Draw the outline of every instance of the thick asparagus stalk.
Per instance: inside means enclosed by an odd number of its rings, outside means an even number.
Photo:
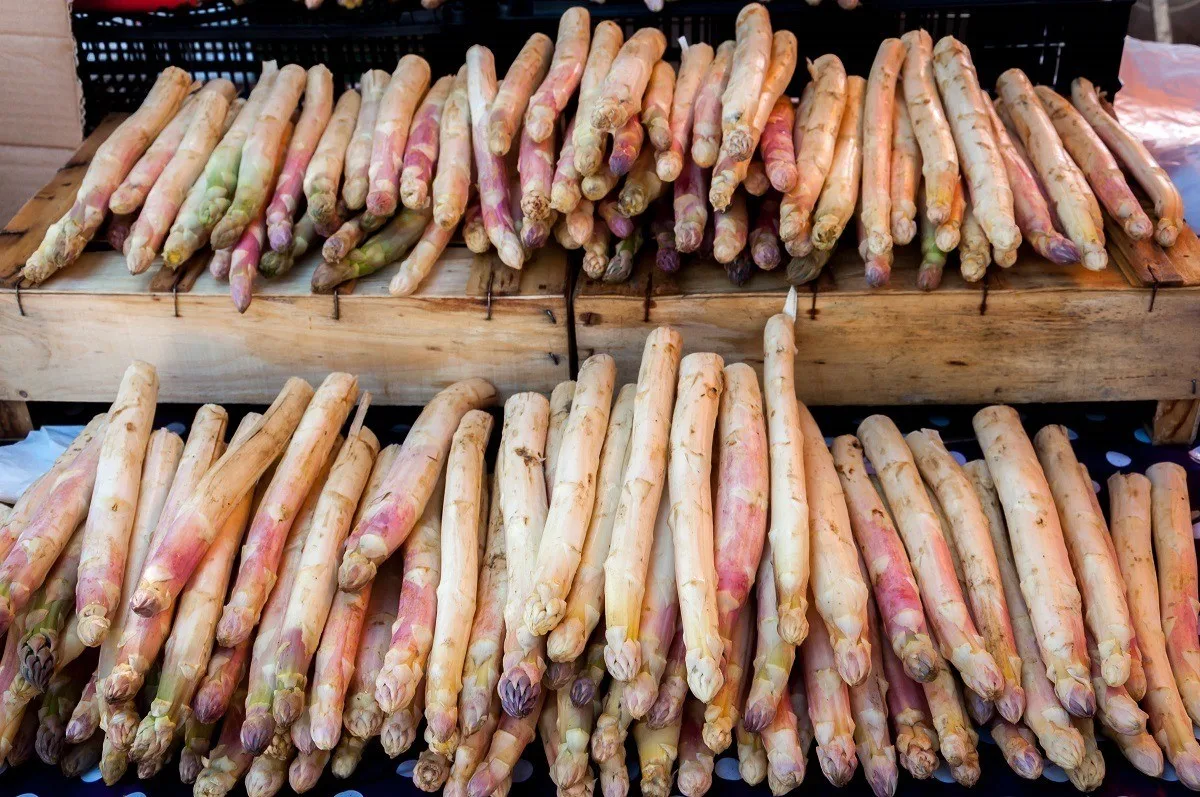
[[[374,132],[381,102],[391,78],[384,70],[371,70],[363,73],[361,83],[362,102],[352,136],[348,145],[345,158],[342,197],[349,209],[359,211],[365,206],[369,185],[368,175]]]
[[[497,684],[501,674],[504,631],[504,611],[506,607],[507,571],[503,517],[499,499],[499,479],[492,477],[486,515],[486,533],[477,591],[476,610],[471,627],[463,673],[463,685],[459,700],[460,737],[469,736],[494,717],[489,717],[489,712],[496,711]]]
[[[653,728],[645,721],[638,721],[633,726],[633,734],[637,748],[641,772],[641,781],[640,786],[643,797],[666,797],[670,792],[674,764],[678,754],[682,717],[681,712],[673,721],[659,728]]]
[[[668,487],[660,504],[655,523],[650,565],[639,621],[641,656],[638,672],[627,684],[625,699],[630,714],[639,720],[650,712],[657,701],[673,638],[682,631],[679,615],[679,593],[677,587],[674,539],[670,526],[670,493]]]
[[[243,718],[244,688],[235,693],[229,712],[225,716],[217,745],[208,758],[205,767],[197,777],[193,792],[196,797],[223,797],[231,791],[250,767],[254,756],[241,745],[240,733]]]
[[[768,541],[759,569],[756,600],[756,647],[753,663],[753,677],[748,683],[748,694],[745,700],[742,722],[750,732],[757,733],[770,723],[785,692],[788,678],[793,666],[796,653],[795,646],[785,641],[780,634],[776,582],[773,572],[771,545]]]
[[[425,96],[413,117],[412,124],[405,150],[400,178],[400,198],[405,208],[416,209],[428,207],[430,202],[430,184],[434,176],[434,169],[439,159],[439,150],[442,112],[455,80],[455,76],[445,75],[436,81]]]
[[[800,649],[806,695],[808,699],[808,710],[817,744],[817,756],[823,774],[835,786],[844,785],[852,776],[857,766],[854,738],[855,725],[851,711],[847,687],[836,667],[833,648],[824,624],[821,620],[814,603],[809,606],[809,633]]]
[[[511,212],[509,180],[503,159],[490,150],[489,125],[490,111],[498,92],[495,74],[494,56],[486,47],[475,45],[467,53],[467,83],[472,131],[471,135],[481,208],[485,228],[502,261],[511,268],[521,268],[526,256],[517,236]]]
[[[109,199],[108,206],[115,216],[132,216],[135,220],[139,209],[178,149],[186,134],[189,126],[196,117],[196,96],[186,97],[179,109],[133,166]],[[120,252],[124,247],[114,246]]]
[[[35,593],[24,616],[23,628],[15,655],[20,677],[37,693],[44,691],[51,677],[63,664],[56,660],[56,648],[65,628],[67,617],[73,605],[84,539],[84,528],[77,528],[47,575],[45,582]]]
[[[928,706],[921,685],[907,675],[900,660],[890,646],[884,645],[880,651],[882,659],[882,676],[887,682],[886,697],[894,744],[901,765],[916,779],[928,779],[938,766],[937,739],[931,723]]]
[[[956,781],[965,786],[974,786],[979,774],[979,764],[977,748],[978,738],[972,726],[956,680],[949,670],[943,669],[934,680],[922,685],[930,710],[932,720],[938,736],[940,751]]]
[[[630,446],[631,454],[624,478],[609,555],[605,563],[606,663],[610,673],[619,680],[630,680],[640,666],[639,617],[652,538],[651,532],[661,496],[670,423],[669,411],[674,402],[674,389],[682,342],[679,333],[668,327],[660,327],[648,336],[640,369]]]
[[[685,156],[690,150],[690,139],[695,118],[697,99],[714,57],[713,48],[707,43],[695,42],[685,47],[681,55],[679,72],[676,81],[672,98],[667,132],[669,137],[666,147],[660,148],[656,155],[656,170],[661,180],[674,181],[682,172]],[[719,93],[723,86],[713,89]]]
[[[535,86],[539,85],[549,68],[554,45],[544,33],[533,33],[526,42],[511,64],[488,111],[485,130],[487,148],[493,155],[502,156],[508,152],[528,105]]]
[[[604,153],[604,132],[593,124],[594,107],[601,94],[605,80],[616,57],[624,42],[624,37],[621,27],[614,22],[606,20],[599,23],[593,33],[591,46],[580,83],[578,104],[573,139],[575,168],[583,176],[592,175],[602,164]]]
[[[348,151],[362,107],[362,98],[357,91],[350,89],[343,93],[333,108],[332,115],[320,138],[304,176],[303,188],[307,204],[307,215],[318,223],[328,224],[336,220],[338,192]]]
[[[552,60],[545,77],[530,99],[525,115],[525,128],[535,140],[542,141],[553,134],[554,122],[566,107],[581,80],[588,55],[590,32],[590,16],[585,7],[576,6],[568,9],[560,18]]]
[[[510,778],[516,764],[527,745],[533,741],[545,700],[545,693],[538,696],[532,711],[521,719],[502,713],[485,755],[468,782],[467,797],[487,797],[496,793],[498,788]]]
[[[344,702],[354,668],[356,655],[372,590],[368,588],[351,593],[339,591],[334,598],[315,656],[307,712],[310,736],[316,749],[328,752],[336,746],[341,733]]]
[[[429,85],[430,65],[418,55],[408,54],[400,59],[380,99],[372,141],[368,172],[369,188],[366,197],[366,207],[373,214],[383,217],[391,216],[396,210],[398,203],[400,177],[405,149],[414,112]]]
[[[743,606],[733,621],[730,638],[726,642],[726,654],[724,662],[724,683],[716,697],[704,710],[702,737],[709,749],[718,754],[725,751],[733,741],[733,732],[741,717],[743,687],[751,674],[751,650],[754,640],[754,616],[752,607],[748,604]]]
[[[395,621],[402,582],[401,559],[396,559],[384,565],[378,582],[369,590],[368,600],[353,656],[353,666],[337,674],[349,679],[348,688],[339,680],[332,681],[335,687],[322,711],[313,710],[310,715],[310,730],[317,748],[340,749],[348,737],[341,733],[341,741],[337,742],[337,730],[323,727],[327,721],[337,722],[337,716],[327,716],[327,711],[343,699],[345,707],[341,715],[341,723],[350,735],[364,742],[378,733],[385,715],[374,696],[376,681],[385,659],[391,628]],[[337,662],[329,662],[330,669],[337,667]],[[335,690],[340,687],[342,691],[340,697]]]

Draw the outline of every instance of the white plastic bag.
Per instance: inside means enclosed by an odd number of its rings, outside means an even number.
[[[54,461],[85,427],[79,426],[46,426],[32,432],[23,440],[11,445],[0,447],[0,502],[12,504],[30,484],[51,467]]]
[[[1121,88],[1116,95],[1114,105],[1120,120],[1133,134],[1139,137],[1171,177],[1182,194],[1185,206],[1185,217],[1194,221],[1200,217],[1200,79],[1200,46],[1151,42],[1126,37],[1120,70]]]

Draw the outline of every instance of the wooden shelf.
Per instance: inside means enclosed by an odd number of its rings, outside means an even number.
[[[801,287],[797,328],[797,384],[800,397],[815,405],[1080,401],[1196,398],[1200,370],[1200,288],[1134,288],[1117,268],[1092,273],[1077,266],[1054,266],[1030,254],[1009,270],[991,269],[984,284],[968,284],[949,266],[939,290],[924,294],[914,286],[919,257],[910,247],[898,252],[891,283],[883,289],[867,289],[857,254],[843,247],[816,285]],[[672,276],[655,270],[649,255],[640,260],[629,283],[614,286],[581,279],[574,293],[577,350],[580,359],[599,351],[615,355],[621,381],[635,380],[646,332],[665,323],[681,330],[687,351],[716,351],[730,362],[745,361],[762,368],[762,329],[767,318],[782,309],[787,288],[783,271],[757,272],[745,287],[732,287],[720,265],[695,264]]]

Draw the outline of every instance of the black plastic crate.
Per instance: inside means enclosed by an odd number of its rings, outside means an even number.
[[[849,11],[828,0],[815,7],[793,0],[778,0],[767,5],[776,29],[790,29],[798,38],[801,58],[813,58],[826,53],[837,53],[851,73],[867,76],[881,39],[924,27],[935,39],[952,34],[969,45],[984,88],[992,88],[999,74],[1010,67],[1022,67],[1034,82],[1066,88],[1074,77],[1085,75],[1103,89],[1117,90],[1120,59],[1133,0],[976,0],[953,2],[942,0],[863,0],[862,6]],[[734,37],[736,10],[743,4],[708,0],[682,0],[667,3],[662,12],[652,12],[639,0],[587,4],[594,20],[608,19],[621,24],[627,34],[642,26],[662,28],[668,39],[669,57],[678,58],[679,37],[713,44]],[[529,34],[538,29],[552,36],[562,11],[574,4],[568,0],[499,0],[497,20],[478,32],[481,41],[494,40],[498,63],[506,64]],[[792,89],[796,93],[808,78],[799,68]]]
[[[428,59],[435,75],[457,70],[470,43],[460,34],[465,13],[460,3],[450,3],[432,10],[422,8],[416,0],[369,0],[357,9],[344,9],[331,0],[312,12],[293,0],[252,0],[243,5],[217,0],[199,7],[133,14],[74,12],[73,29],[77,44],[78,72],[83,85],[87,126],[90,131],[109,112],[133,110],[141,102],[157,74],[168,65],[183,67],[199,79],[226,77],[243,89],[254,83],[265,59],[308,66],[324,62],[342,87],[354,85],[364,70],[375,68],[390,70],[402,55],[413,52]]]

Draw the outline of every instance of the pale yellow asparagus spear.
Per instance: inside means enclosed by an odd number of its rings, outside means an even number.
[[[597,476],[605,432],[608,426],[616,368],[614,360],[608,354],[599,354],[587,359],[580,367],[569,415],[562,429],[558,462],[553,467],[555,488],[551,493],[544,533],[539,543],[536,567],[524,609],[524,621],[528,632],[534,636],[543,636],[557,626],[565,614],[568,592],[577,572],[595,499]],[[548,455],[547,466],[552,465]]]
[[[1169,661],[1179,692],[1190,717],[1200,716],[1200,644],[1197,640],[1197,562],[1192,537],[1190,504],[1187,485],[1187,473],[1181,466],[1166,461],[1150,466],[1146,474],[1151,484],[1152,517],[1155,555],[1157,566],[1162,624]]]
[[[552,661],[563,662],[575,659],[581,655],[588,639],[603,614],[604,584],[603,562],[608,555],[625,466],[628,459],[636,387],[630,383],[621,387],[611,411],[596,476],[597,487],[579,565],[567,597],[563,619],[547,636],[547,654]]]
[[[640,630],[641,661],[637,674],[627,682],[625,701],[630,714],[639,720],[651,712],[659,698],[660,688],[668,663],[670,648],[677,633],[682,633],[679,617],[679,595],[676,576],[676,558],[673,535],[670,526],[670,489],[668,485],[660,502],[656,519],[648,572],[639,622]]]
[[[362,99],[357,91],[350,89],[342,94],[333,110],[331,118],[317,145],[316,149],[304,175],[303,188],[307,203],[307,214],[315,221],[322,224],[331,224],[337,217],[337,202],[343,169],[362,105]]]
[[[950,670],[944,669],[931,681],[921,685],[930,709],[931,718],[938,737],[940,752],[950,768],[978,766],[977,737],[967,713],[966,707],[960,692],[958,682]]]
[[[439,156],[432,186],[433,221],[444,229],[453,230],[465,211],[470,190],[472,164],[471,122],[467,88],[466,66],[462,66],[456,76],[442,109],[439,131]]]
[[[898,777],[896,750],[890,738],[886,697],[888,686],[884,672],[880,618],[873,601],[868,601],[868,619],[871,648],[871,671],[861,684],[849,687],[850,706],[855,726],[854,735],[858,757],[869,785],[876,797],[890,797],[895,793]],[[860,568],[866,577],[865,566],[860,558]]]
[[[765,751],[759,734],[747,731],[740,723],[736,729],[737,748],[739,772],[740,777],[748,784],[752,786],[757,786],[766,778],[768,766]]]
[[[604,159],[605,146],[604,133],[593,124],[593,111],[611,67],[624,41],[624,36],[620,26],[608,19],[599,23],[593,33],[591,46],[579,87],[579,99],[572,139],[574,147],[574,166],[581,176],[591,175],[599,169]]]
[[[864,101],[863,150],[861,212],[869,253],[881,256],[892,250],[891,219],[891,170],[893,109],[896,82],[905,56],[905,48],[899,39],[889,38],[882,42],[875,57],[868,79]]]
[[[806,620],[810,560],[809,508],[804,467],[804,437],[801,429],[794,374],[795,346],[795,292],[790,291],[785,311],[769,319],[764,330],[764,393],[770,449],[770,522],[768,533],[773,553],[774,575],[779,603],[778,614],[780,636],[790,644],[801,644],[808,631]]]
[[[902,81],[904,97],[911,119],[914,133],[921,150],[921,161],[926,193],[926,214],[930,222],[938,226],[948,219],[955,189],[959,181],[959,159],[949,121],[946,116],[933,74],[933,43],[929,33],[921,29],[907,32],[901,39],[907,48]]]
[[[993,699],[1004,687],[1004,679],[970,616],[941,526],[922,483],[910,450],[893,422],[883,415],[868,417],[859,427],[858,434],[868,458],[878,474],[886,497],[914,568],[931,628],[939,641],[942,653],[963,675],[968,686],[986,699]]]
[[[494,722],[495,717],[488,714],[499,710],[494,699],[498,697],[497,686],[501,673],[504,631],[504,614],[508,578],[505,548],[503,514],[499,504],[499,479],[492,477],[486,522],[486,537],[477,590],[476,609],[471,627],[463,674],[463,685],[459,700],[460,737],[470,736],[489,721]]]
[[[596,718],[594,731],[590,743],[591,757],[599,763],[605,763],[623,752],[629,725],[634,719],[628,710],[627,699],[629,688],[625,682],[610,680],[608,690],[600,702],[602,708]]]
[[[600,131],[612,133],[618,130],[641,110],[643,97],[655,63],[662,59],[666,46],[666,38],[658,28],[644,27],[635,32],[619,49],[592,105],[591,121],[593,126]]]
[[[724,386],[723,361],[719,354],[690,354],[681,361],[675,409],[671,424],[669,462],[669,489],[672,500],[668,518],[675,552],[675,571],[685,643],[689,687],[693,694],[704,703],[711,702],[723,683],[721,667],[723,644],[718,627],[711,485],[712,481],[712,447],[720,396]]]
[[[525,128],[535,141],[543,141],[553,133],[555,121],[564,110],[581,81],[589,49],[590,31],[590,16],[586,8],[578,5],[568,9],[560,16],[552,60],[545,77],[530,99],[525,115]]]
[[[110,198],[108,206],[114,215],[130,215],[136,218],[136,214],[183,140],[191,123],[196,116],[196,95],[189,95],[170,121],[157,136],[121,182]]]
[[[729,153],[738,161],[750,160],[754,147],[751,128],[766,74],[771,60],[772,29],[769,15],[765,7],[758,3],[750,3],[739,12],[736,22],[736,49],[733,56],[729,80],[721,99],[722,145],[728,140]]]
[[[686,797],[703,797],[711,787],[715,760],[714,752],[707,747],[702,738],[705,705],[692,696],[685,705],[680,735],[678,759],[678,774],[677,779],[680,792]]]
[[[464,416],[455,434],[448,460],[441,535],[441,578],[438,586],[437,615],[428,666],[426,690],[426,717],[431,748],[444,754],[452,752],[457,743],[458,700],[468,640],[468,631],[475,609],[479,562],[481,499],[484,495],[484,452],[492,425],[492,417],[481,410],[472,410]]]
[[[633,727],[633,733],[638,753],[641,772],[641,792],[644,797],[666,797],[670,792],[674,764],[677,757],[682,717],[678,716],[671,723],[661,728],[652,728],[644,721],[637,721]]]
[[[1091,687],[1080,595],[1070,564],[1070,560],[1051,492],[1031,444],[1023,429],[1017,412],[1009,407],[995,406],[979,411],[972,421],[1003,508],[1021,587],[1039,642],[1042,658],[1059,699],[1068,711],[1078,716],[1088,716],[1094,711],[1095,699]]]
[[[772,719],[785,689],[795,660],[796,647],[782,639],[779,630],[779,618],[771,543],[768,542],[761,561],[757,580],[755,653],[753,660],[753,678],[748,680],[748,690],[743,709],[741,722],[752,734],[761,731]]]
[[[502,156],[508,152],[526,111],[531,96],[548,71],[554,47],[548,36],[538,32],[530,36],[511,64],[490,107],[485,128],[488,150],[494,155]]]
[[[566,380],[557,384],[550,395],[550,411],[548,423],[543,471],[548,504],[552,501],[556,475],[557,465],[567,421],[570,415],[577,385],[576,380]]]
[[[724,668],[725,682],[715,699],[705,708],[702,735],[705,744],[715,753],[724,752],[732,742],[733,732],[741,717],[743,686],[750,676],[752,660],[751,649],[754,639],[754,608],[748,603],[742,607],[734,621],[731,637],[727,641]],[[773,580],[768,576],[766,580]]]
[[[125,373],[115,401],[109,413],[110,421],[103,439],[84,537],[76,597],[76,613],[79,618],[79,635],[84,644],[94,647],[103,641],[116,614],[136,508],[142,466],[153,420],[158,388],[157,373],[152,365],[137,360]]]
[[[934,430],[923,429],[909,434],[905,438],[923,478],[933,491],[948,522],[953,551],[957,552],[965,581],[964,591],[970,603],[972,614],[989,652],[998,666],[1004,681],[1003,691],[995,700],[998,711],[1009,722],[1018,723],[1024,711],[1024,693],[1020,683],[1020,658],[1017,653],[1006,599],[1004,595],[995,552],[987,531],[987,520],[979,500],[966,475],[942,442],[940,435]]]
[[[631,457],[624,476],[609,555],[605,563],[606,663],[610,673],[619,680],[628,680],[634,676],[640,664],[639,615],[649,558],[654,520],[661,497],[672,406],[682,343],[680,334],[670,327],[659,327],[648,336],[640,369],[630,445]]]
[[[1072,723],[1081,734],[1085,743],[1085,753],[1083,761],[1078,768],[1065,770],[1071,783],[1078,790],[1085,793],[1091,792],[1099,788],[1104,779],[1105,771],[1104,757],[1097,747],[1093,719],[1089,718],[1072,718]]]
[[[965,469],[988,520],[988,530],[992,540],[1013,626],[1015,640],[1022,664],[1022,684],[1026,694],[1025,722],[1037,737],[1048,758],[1054,763],[1068,769],[1078,766],[1083,756],[1083,740],[1070,723],[1068,715],[1056,696],[1042,659],[1037,637],[1023,594],[999,496],[986,463],[979,459],[968,464]]]

